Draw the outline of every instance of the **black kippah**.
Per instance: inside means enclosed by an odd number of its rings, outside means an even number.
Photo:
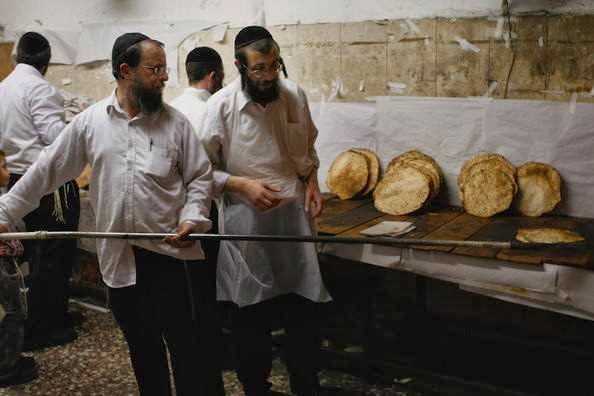
[[[195,63],[217,65],[222,65],[222,60],[219,54],[213,49],[209,47],[197,47],[188,53],[185,63]]]
[[[269,39],[273,40],[273,38],[269,31],[263,27],[259,26],[247,26],[240,31],[237,35],[235,39],[235,50],[242,48],[255,42],[264,39]]]
[[[19,50],[26,54],[30,55],[37,54],[49,48],[50,44],[46,38],[40,34],[35,32],[25,32],[19,40],[18,46]]]
[[[150,40],[149,36],[139,33],[125,33],[117,38],[113,46],[112,53],[112,65],[117,65],[118,58],[119,58],[125,53],[128,48],[137,43],[146,40]]]

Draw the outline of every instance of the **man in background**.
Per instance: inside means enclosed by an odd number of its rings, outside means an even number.
[[[52,144],[65,128],[63,99],[59,92],[44,77],[48,69],[51,56],[51,50],[48,40],[39,33],[27,32],[20,39],[17,45],[17,64],[15,69],[0,85],[0,150],[5,151],[10,175],[9,190],[24,175],[37,159],[44,148]],[[67,315],[68,283],[76,257],[76,240],[29,241],[25,246],[26,257],[29,262],[29,296],[30,310],[25,329],[25,349],[36,349],[65,343],[74,340],[77,335]],[[75,181],[67,181],[42,197],[38,208],[22,218],[28,231],[46,230],[51,231],[77,231],[80,212],[80,206],[78,188]]]

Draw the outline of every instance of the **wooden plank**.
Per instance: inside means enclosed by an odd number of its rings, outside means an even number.
[[[361,237],[360,231],[370,227],[379,223],[383,221],[412,221],[415,219],[410,216],[401,216],[385,215],[385,214],[381,216],[359,225],[344,232],[340,234],[340,236],[347,237]]]
[[[544,218],[515,217],[505,216],[492,218],[491,221],[467,239],[481,241],[509,241],[513,240],[518,228],[523,227],[531,227],[542,226],[545,222]],[[495,258],[501,249],[484,247],[483,248],[461,247],[453,249],[452,253],[466,256],[488,258]]]
[[[14,43],[0,43],[0,82],[14,69],[14,65],[11,60],[11,54]]]
[[[319,221],[323,221],[335,216],[349,211],[362,206],[366,205],[370,203],[370,199],[348,200],[341,200],[335,197],[330,197],[332,198],[324,199],[324,207],[322,213],[319,217]]]
[[[449,240],[465,240],[475,233],[490,222],[490,219],[473,216],[467,213],[463,213],[440,227],[422,237],[422,239]],[[415,249],[448,252],[452,251],[455,247],[441,246],[414,246]]]
[[[539,264],[546,263],[594,269],[594,247],[592,247],[592,243],[594,235],[594,224],[591,219],[574,218],[565,216],[544,216],[531,221],[532,224],[526,225],[528,221],[524,220],[521,226],[536,226],[562,228],[576,231],[585,236],[588,242],[590,242],[590,247],[577,249],[563,249],[553,246],[548,249],[531,250],[529,249],[504,249],[497,253],[496,258],[502,260],[530,264]]]
[[[376,210],[372,203],[367,203],[367,204],[329,218],[325,219],[318,224],[318,232],[321,234],[337,235],[383,215],[382,213]]]

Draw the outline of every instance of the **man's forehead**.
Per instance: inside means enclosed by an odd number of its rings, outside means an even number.
[[[145,40],[147,41],[142,42],[142,51],[141,60],[148,60],[157,61],[165,64],[166,58],[164,50],[161,46],[154,42],[150,40]]]
[[[277,46],[274,46],[269,53],[263,53],[256,50],[250,48],[246,48],[245,52],[248,60],[252,62],[270,62],[276,60],[279,56],[280,51]]]

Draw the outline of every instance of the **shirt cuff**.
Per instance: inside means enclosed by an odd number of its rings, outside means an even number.
[[[221,170],[217,170],[215,169],[213,173],[214,187],[214,196],[219,197],[221,196],[228,179],[231,175],[229,173]]]

